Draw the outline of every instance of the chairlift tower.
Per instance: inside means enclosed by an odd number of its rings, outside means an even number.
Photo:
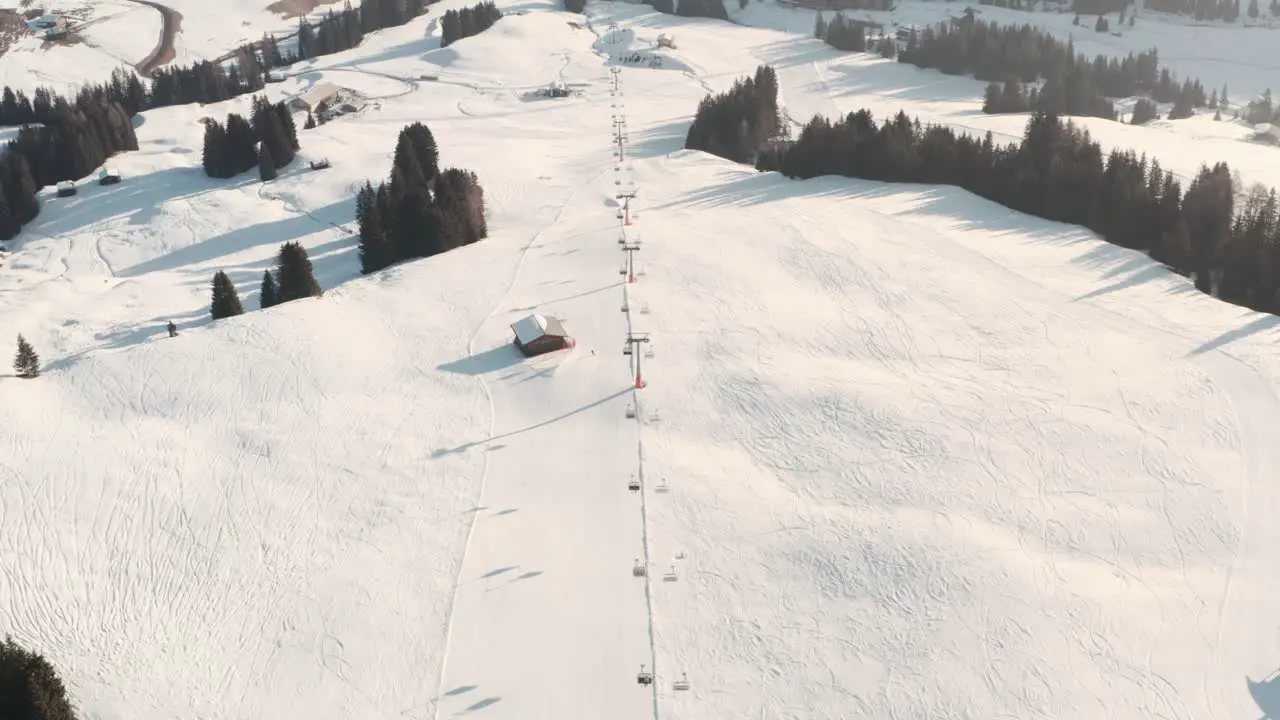
[[[638,193],[637,189],[631,189],[616,194],[615,198],[622,202],[622,207],[617,218],[622,221],[622,226],[631,226],[634,218],[631,208],[631,201],[635,199]],[[638,248],[638,243],[634,243]]]
[[[621,90],[621,68],[617,67],[613,67],[609,69],[612,75],[611,79],[610,94],[615,95],[619,94]],[[614,36],[613,42],[617,42],[616,29],[615,25],[612,32]]]
[[[647,333],[634,333],[628,332],[623,351],[623,354],[633,356],[635,360],[635,389],[642,389],[647,386],[642,376],[641,355],[637,350],[641,344],[649,343],[649,338]]]
[[[640,250],[640,245],[631,243],[625,243],[621,249],[626,255],[626,261],[620,273],[627,278],[626,282],[631,284],[636,282],[634,254]]]

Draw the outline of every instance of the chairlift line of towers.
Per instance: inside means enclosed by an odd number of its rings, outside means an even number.
[[[628,233],[638,216],[631,203],[639,195],[626,163],[626,146],[629,141],[622,94],[621,68],[613,67],[611,73],[610,95],[613,99],[611,106],[611,135],[615,165],[614,172],[615,198],[621,204],[615,216],[619,223],[618,244],[627,257],[619,273],[625,276],[627,284],[634,284],[643,271],[636,268],[635,254],[642,247],[637,232]],[[633,358],[635,374],[634,389],[638,391],[646,387],[642,369],[642,358],[654,358],[653,345],[648,333],[637,333],[628,329],[622,353]],[[646,563],[636,557],[632,571],[633,577],[644,579],[648,590],[649,575]],[[629,493],[639,495],[645,490],[641,474],[633,473],[627,483]],[[653,686],[656,676],[642,664],[636,682],[643,687]],[[686,672],[672,682],[672,691],[686,691],[691,688]],[[676,567],[673,562],[668,571],[662,573],[661,578],[664,583],[679,581]],[[635,419],[639,416],[638,395],[635,403],[627,403],[626,414],[627,419]],[[621,311],[629,317],[632,311],[628,292],[624,285]],[[653,490],[664,495],[671,490],[664,477]],[[649,417],[650,422],[660,421],[657,411],[652,411]],[[639,310],[643,314],[649,314],[649,305],[645,301]],[[616,26],[611,26],[610,31],[616,34]],[[647,524],[642,533],[647,538]],[[655,720],[657,716],[656,697],[655,693]],[[684,558],[682,552],[676,559]],[[656,653],[652,660],[656,663]]]

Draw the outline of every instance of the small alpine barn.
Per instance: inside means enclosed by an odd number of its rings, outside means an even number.
[[[523,355],[530,357],[574,347],[576,343],[568,334],[561,320],[556,318],[539,314],[530,314],[510,326],[515,336],[513,342]]]

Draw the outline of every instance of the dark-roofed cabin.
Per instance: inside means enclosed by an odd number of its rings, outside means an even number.
[[[513,342],[525,356],[530,357],[573,347],[575,342],[568,334],[560,320],[556,318],[537,314],[532,314],[512,324],[511,327],[515,335]]]

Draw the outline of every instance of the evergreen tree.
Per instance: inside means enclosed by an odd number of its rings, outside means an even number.
[[[1258,19],[1260,12],[1257,0],[1250,0],[1247,11],[1250,18],[1253,19]]]
[[[13,367],[18,376],[24,378],[36,378],[39,374],[39,358],[33,347],[20,333],[17,342],[17,351]]]
[[[305,250],[296,240],[282,245],[279,252],[277,274],[278,300],[282,303],[308,297],[316,297],[321,295],[322,291],[315,277],[313,267]]]
[[[11,239],[16,236],[21,228],[21,225],[12,212],[6,197],[0,193],[0,241],[6,241]]]
[[[216,320],[243,314],[244,311],[234,285],[225,272],[220,270],[215,275],[212,282],[212,290],[211,313],[212,319]]]
[[[287,141],[290,148],[294,151],[300,150],[300,143],[298,139],[297,129],[292,114],[287,105],[283,102],[279,102],[274,105],[274,109],[278,116],[280,124],[283,130],[284,136]]]
[[[1157,106],[1148,99],[1142,98],[1135,103],[1130,121],[1131,125],[1141,125],[1159,118]]]
[[[54,668],[43,656],[19,647],[10,636],[0,643],[0,716],[14,720],[76,720],[76,716],[66,692],[66,688]]]
[[[270,153],[266,150],[266,146],[262,145],[259,149],[258,156],[258,171],[261,182],[265,182],[276,179],[277,173],[275,165]]]
[[[279,302],[278,297],[278,291],[275,280],[270,270],[265,270],[260,288],[259,303],[261,309],[266,309],[275,305]]]

